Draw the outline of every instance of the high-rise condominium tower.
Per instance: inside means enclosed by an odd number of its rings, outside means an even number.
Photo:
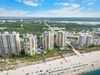
[[[43,49],[48,51],[53,49],[54,47],[54,32],[49,32],[51,31],[47,32],[46,31],[42,33],[42,41]]]
[[[78,43],[80,47],[87,47],[92,45],[93,40],[93,36],[88,34],[80,34],[79,38]]]
[[[65,47],[66,45],[67,40],[67,36],[66,31],[58,31],[56,34],[56,45],[60,47]]]
[[[24,36],[24,44],[25,54],[26,54],[30,56],[36,55],[35,54],[37,51],[37,36],[36,35],[28,34],[26,35],[28,36]]]
[[[19,54],[21,50],[20,46],[20,42],[19,33],[13,32],[11,33],[13,34],[11,34],[7,32],[2,33],[4,34],[0,33],[0,54],[8,55],[15,54],[13,55],[18,55]]]

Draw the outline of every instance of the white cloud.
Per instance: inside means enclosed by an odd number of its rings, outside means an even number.
[[[31,1],[24,1],[24,5],[25,3],[26,5],[35,7],[39,5],[38,4]]]
[[[18,16],[22,15],[20,16],[28,14],[29,12],[29,11],[17,10],[18,9],[12,10],[8,10],[4,8],[0,8],[0,16]]]
[[[98,11],[98,13],[86,11],[87,12],[82,12],[82,8],[74,9],[71,7],[66,7],[68,8],[65,7],[57,10],[55,10],[41,11],[40,11],[35,14],[31,14],[28,16],[32,15],[36,17],[100,17],[100,13]]]
[[[31,0],[17,0],[18,2],[22,2],[26,5],[36,7],[38,6],[38,4],[37,2],[36,4],[37,0],[33,0],[36,2],[34,2]]]
[[[71,7],[75,8],[79,8],[81,6],[78,4],[71,4]]]
[[[14,10],[8,10],[4,8],[0,8],[0,16],[23,16],[36,17],[100,17],[100,12],[96,13],[98,12],[94,13],[96,12],[88,12],[90,11],[82,12],[82,10],[83,8],[74,9],[71,7],[63,7],[63,8],[56,10],[58,9],[54,10],[40,11],[39,11],[35,13],[30,13],[29,11],[17,10],[18,9]]]
[[[95,3],[91,2],[86,5],[95,5],[93,4]]]
[[[72,4],[65,2],[57,2],[53,4],[57,5],[68,6],[74,8],[79,8],[81,6],[78,4]]]
[[[38,11],[35,13],[31,13],[28,11],[20,10],[14,9],[16,10],[8,10],[4,8],[0,8],[0,16],[23,16],[38,17],[100,17],[100,12],[90,12],[89,10],[91,10],[91,8],[89,9],[88,10],[88,11],[84,11],[83,13],[83,7],[82,7],[78,4],[71,4],[67,3],[69,4],[65,3],[66,4],[62,3],[57,3],[59,4],[55,3],[57,5],[61,5],[66,6],[68,7],[63,7],[59,9],[46,10],[42,11],[44,10]],[[22,1],[22,0],[18,0],[16,1],[22,2]],[[23,0],[24,1],[26,1],[26,0]],[[27,0],[28,1],[29,1],[31,0]]]
[[[65,6],[69,6],[69,3],[65,2],[58,2],[54,4],[56,5],[60,5]]]

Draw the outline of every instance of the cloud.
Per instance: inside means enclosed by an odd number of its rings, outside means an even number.
[[[71,4],[71,7],[75,8],[79,8],[81,6],[78,4]]]
[[[26,5],[35,7],[39,5],[38,4],[31,1],[24,1],[24,5],[25,3]]]
[[[60,9],[57,9],[53,10],[55,9],[51,10],[43,11],[39,11],[35,13],[30,13],[29,11],[17,10],[18,9],[14,10],[8,10],[4,8],[0,8],[0,16],[18,16],[31,17],[100,17],[100,12],[89,12],[91,11],[82,12],[83,8],[82,7],[75,9],[71,7],[64,7]]]
[[[46,10],[42,10],[36,11],[32,13],[31,13],[28,11],[21,10],[15,9],[16,10],[12,9],[14,10],[9,10],[4,8],[0,8],[0,16],[22,16],[37,17],[100,17],[100,12],[90,12],[89,10],[93,9],[91,8],[87,10],[89,11],[85,11],[83,10],[85,9],[78,4],[74,3],[70,3],[64,2],[66,3],[62,2],[61,3],[59,2],[54,4],[56,5],[60,5],[64,6],[64,7],[57,9],[53,9],[49,10],[51,9]],[[25,3],[25,1],[27,5],[30,4],[32,7],[32,3],[31,5],[30,2],[29,3],[27,2],[26,1],[32,1],[30,0],[17,0],[17,1]],[[34,1],[35,3],[35,0]]]
[[[79,8],[81,6],[78,4],[72,4],[65,2],[57,2],[53,4],[57,5],[68,6],[74,8]]]
[[[18,2],[22,2],[26,5],[36,7],[38,6],[38,4],[37,2],[36,4],[37,0],[33,0],[36,2],[34,2],[31,0],[17,0]]]
[[[18,16],[22,15],[20,16],[28,14],[29,12],[29,11],[17,10],[18,9],[12,10],[8,10],[4,8],[0,8],[0,16]]]
[[[97,13],[93,12],[88,12],[90,11],[82,12],[82,10],[83,8],[74,9],[71,7],[62,7],[64,8],[54,10],[42,11],[40,11],[35,14],[31,14],[28,16],[32,16],[31,15],[35,17],[100,17],[100,13],[98,12],[99,13],[95,12]]]
[[[95,3],[91,2],[86,5],[95,5],[93,4]]]
[[[68,6],[69,6],[69,3],[65,2],[57,2],[53,4],[57,5]]]

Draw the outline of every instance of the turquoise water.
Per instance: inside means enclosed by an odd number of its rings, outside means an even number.
[[[81,74],[82,75],[100,75],[100,69],[99,69],[97,70],[96,70],[89,72]]]

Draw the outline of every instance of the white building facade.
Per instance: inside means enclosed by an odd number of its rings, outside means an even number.
[[[43,49],[48,51],[54,49],[54,32],[49,32],[51,31],[47,32],[46,31],[42,33],[42,45]]]
[[[98,46],[100,45],[100,38],[96,39],[93,40],[93,45]]]
[[[4,32],[2,35],[0,32],[0,54],[8,55],[15,54],[13,55],[18,55],[19,54],[21,50],[20,43],[19,33],[13,32],[11,33],[13,34],[7,33],[9,32]]]
[[[66,31],[58,31],[56,34],[56,45],[60,47],[65,47],[66,45],[67,39],[67,35]]]
[[[87,47],[92,45],[93,41],[93,36],[92,35],[84,34],[80,34],[78,41],[79,46],[82,47]]]
[[[87,47],[92,45],[93,43],[93,36],[91,35],[86,35],[86,41],[85,46]]]
[[[31,56],[35,55],[35,54],[37,51],[37,36],[35,35],[30,34],[26,36],[24,36],[24,45],[25,53],[26,55]]]

